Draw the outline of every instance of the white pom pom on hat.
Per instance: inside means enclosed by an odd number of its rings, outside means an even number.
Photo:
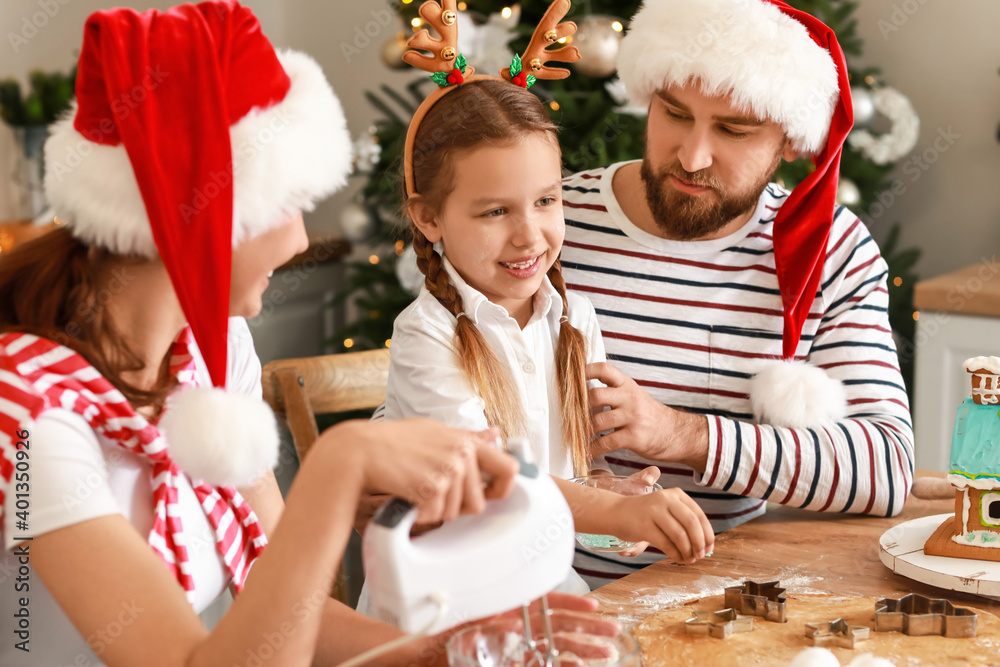
[[[822,369],[802,361],[775,360],[763,368],[751,379],[750,400],[753,413],[757,422],[786,428],[807,428],[832,423],[844,418],[847,412],[847,401],[843,383],[831,377]]]
[[[275,416],[267,405],[255,397],[213,388],[192,388],[179,391],[169,397],[167,408],[159,425],[169,444],[170,456],[178,466],[194,480],[205,482],[215,486],[247,486],[257,480],[276,465],[279,451],[279,437]]]

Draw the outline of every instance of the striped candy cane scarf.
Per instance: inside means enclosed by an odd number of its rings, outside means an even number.
[[[66,408],[82,416],[94,431],[128,450],[145,458],[151,464],[154,512],[154,520],[148,541],[184,589],[189,601],[194,601],[194,582],[178,504],[178,481],[183,473],[170,458],[167,442],[156,427],[136,412],[119,391],[79,354],[50,340],[29,334],[10,333],[0,335],[0,519],[2,523],[5,494],[13,491],[12,480],[15,472],[26,468],[27,462],[18,458],[18,432],[27,430],[45,409]],[[237,591],[241,591],[251,564],[260,555],[267,542],[256,516],[235,488],[191,484],[215,532],[217,549],[227,568]],[[186,327],[172,347],[170,369],[182,386],[197,386],[196,364],[189,348],[194,341],[190,329]],[[22,537],[30,535],[30,522],[20,531]]]

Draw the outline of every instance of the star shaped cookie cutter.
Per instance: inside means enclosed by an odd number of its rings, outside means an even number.
[[[745,581],[742,585],[723,589],[725,593],[724,602],[725,606],[735,609],[738,613],[761,617],[774,622],[786,622],[786,600],[784,596],[785,589],[780,587],[778,581],[763,583],[751,581]]]
[[[753,630],[754,617],[738,615],[735,609],[728,608],[720,611],[692,611],[692,618],[685,621],[685,632],[689,634],[705,634],[718,639],[726,639],[734,633],[749,632]]]
[[[898,631],[911,636],[938,635],[951,638],[971,638],[977,635],[977,615],[973,610],[954,606],[948,599],[936,599],[917,594],[909,594],[899,599],[880,599],[875,605],[875,630],[879,632]]]
[[[856,642],[867,641],[870,637],[870,628],[863,626],[850,626],[841,617],[833,621],[818,623],[805,623],[805,636],[813,645],[822,647],[835,646],[854,650]]]

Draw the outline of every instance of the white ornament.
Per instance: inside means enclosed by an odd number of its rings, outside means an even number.
[[[366,174],[371,174],[381,158],[382,147],[376,140],[373,134],[366,132],[358,137],[354,142],[354,168],[357,173]]]
[[[849,179],[843,177],[839,180],[836,201],[838,203],[849,207],[856,206],[861,203],[861,194],[859,189],[855,183]]]
[[[878,137],[863,129],[853,131],[846,139],[851,147],[862,152],[866,158],[877,164],[882,165],[897,161],[911,151],[916,145],[919,135],[919,119],[909,100],[899,91],[889,87],[884,87],[872,91],[872,99],[876,110],[887,117],[892,123],[891,131]]]
[[[851,93],[854,116],[854,129],[860,129],[870,126],[876,115],[875,104],[869,89],[861,86],[851,86]]]
[[[458,11],[458,51],[464,55],[469,63],[473,64],[479,73],[495,73],[510,65],[513,54],[508,45],[515,36],[521,13],[519,5],[515,4],[510,7],[512,13],[507,19],[499,12],[491,14],[483,25],[476,25],[467,12]]]
[[[424,284],[425,277],[421,272],[417,265],[417,257],[412,244],[405,247],[403,252],[398,258],[395,266],[395,270],[397,278],[404,289],[415,296],[419,294],[421,286]]]
[[[372,236],[375,232],[375,220],[366,208],[360,204],[351,202],[342,209],[340,220],[341,231],[348,240],[355,243],[363,242]]]
[[[623,33],[613,27],[616,23],[620,25],[621,21],[615,17],[602,15],[591,15],[581,19],[577,33],[573,37],[572,44],[579,49],[581,57],[579,61],[573,64],[574,69],[585,76],[600,78],[609,76],[616,71],[618,52]]]
[[[617,113],[641,117],[645,117],[648,113],[648,107],[644,106],[630,104],[628,98],[625,84],[618,76],[605,83],[605,89],[614,100],[618,106],[614,109]]]

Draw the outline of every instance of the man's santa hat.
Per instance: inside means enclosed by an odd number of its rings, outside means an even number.
[[[351,165],[350,141],[343,112],[319,65],[306,54],[289,51],[277,53],[262,31],[256,16],[233,0],[182,5],[165,11],[116,9],[94,13],[87,20],[76,81],[76,100],[68,116],[54,125],[45,149],[45,192],[56,213],[83,242],[120,254],[162,259],[215,387],[185,391],[170,398],[163,422],[173,459],[193,478],[219,485],[242,485],[276,463],[278,438],[273,415],[264,402],[225,392],[232,247],[286,222],[297,210],[311,210],[315,202],[343,185]]]
[[[797,151],[811,156],[816,169],[792,191],[775,218],[773,232],[776,269],[783,305],[783,362],[769,367],[753,378],[750,395],[755,417],[770,424],[793,427],[814,425],[843,418],[847,408],[842,385],[822,370],[794,360],[804,324],[820,284],[834,214],[842,146],[854,122],[846,61],[833,31],[817,19],[778,0],[647,0],[633,18],[620,47],[618,69],[632,102],[646,105],[655,91],[696,81],[707,95],[729,95],[735,106],[781,125]]]

